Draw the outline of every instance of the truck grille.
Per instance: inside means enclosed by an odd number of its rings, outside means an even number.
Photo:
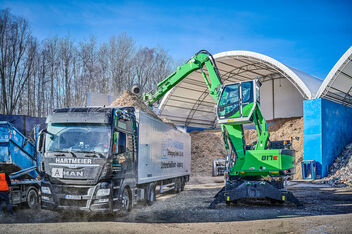
[[[62,186],[55,186],[55,193],[62,194],[79,195],[88,195],[88,190],[92,187],[80,187]]]
[[[59,206],[63,206],[78,207],[86,207],[87,203],[87,200],[72,200],[60,199],[60,203]]]

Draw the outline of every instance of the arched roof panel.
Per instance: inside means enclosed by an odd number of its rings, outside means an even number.
[[[341,103],[352,106],[352,51],[352,47],[350,47],[338,61],[328,74],[318,91],[315,98],[320,98],[322,97],[336,102]]]

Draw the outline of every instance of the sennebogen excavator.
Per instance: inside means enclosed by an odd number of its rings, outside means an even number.
[[[262,114],[260,107],[260,88],[261,84],[258,79],[243,82],[228,84],[223,84],[217,66],[213,57],[207,50],[202,50],[197,53],[185,64],[177,68],[177,70],[158,84],[156,91],[142,94],[144,101],[150,106],[162,98],[163,96],[191,73],[199,69],[209,90],[210,96],[214,98],[216,105],[217,122],[220,124],[227,153],[226,160],[226,168],[224,173],[225,181],[225,186],[216,194],[214,199],[208,208],[215,208],[219,202],[234,203],[241,199],[267,199],[273,202],[283,203],[285,200],[293,203],[300,207],[302,206],[298,199],[289,191],[284,187],[286,178],[295,172],[295,152],[292,148],[292,140],[274,141],[269,140],[270,135],[267,129],[267,124]],[[255,124],[258,135],[258,140],[251,145],[246,145],[245,141],[243,124]],[[208,72],[208,77],[203,70],[204,65]]]

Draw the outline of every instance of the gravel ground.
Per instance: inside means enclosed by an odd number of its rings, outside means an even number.
[[[35,223],[36,230],[40,232],[45,227],[51,227],[52,223],[60,223],[61,229],[49,229],[53,232],[76,232],[85,230],[87,223],[94,223],[96,228],[88,231],[95,232],[102,231],[98,227],[111,222],[112,226],[120,224],[127,228],[126,223],[130,223],[131,229],[121,229],[122,232],[143,232],[143,226],[147,224],[155,224],[156,231],[161,231],[166,227],[170,227],[173,232],[177,232],[189,230],[200,231],[198,223],[209,223],[209,232],[218,232],[222,229],[214,229],[217,224],[225,222],[249,221],[251,220],[260,225],[264,219],[270,221],[274,226],[278,223],[270,220],[286,219],[288,218],[305,223],[310,219],[310,229],[318,228],[317,232],[328,230],[335,230],[344,231],[341,221],[348,219],[345,222],[347,228],[352,218],[352,188],[334,188],[324,185],[317,185],[304,182],[290,182],[289,189],[304,203],[305,209],[298,209],[293,205],[289,204],[281,205],[269,205],[269,203],[253,203],[244,202],[240,203],[235,206],[226,206],[226,204],[219,204],[215,210],[211,210],[207,208],[213,197],[222,186],[222,179],[216,179],[209,177],[204,178],[193,178],[187,186],[185,190],[179,194],[173,194],[159,195],[157,201],[151,206],[138,205],[125,217],[98,216],[72,215],[72,213],[60,214],[52,211],[40,210],[34,211],[26,209],[16,209],[16,214],[15,218],[1,218],[0,223],[9,223],[9,225],[4,224],[0,225],[0,233],[17,230],[8,227],[16,227],[26,232],[30,229],[24,229],[23,223]],[[339,226],[335,227],[333,223],[325,227],[317,224],[332,221],[326,215],[333,217],[340,214],[345,216],[340,222]],[[287,231],[297,230],[299,233],[300,229],[291,229],[295,226],[287,226]],[[190,229],[178,229],[178,224],[184,228],[187,227]],[[73,222],[83,229],[72,226]],[[31,228],[35,224],[29,224]],[[161,226],[162,223],[168,226]],[[351,229],[346,229],[347,233]],[[247,231],[252,229],[243,229]]]

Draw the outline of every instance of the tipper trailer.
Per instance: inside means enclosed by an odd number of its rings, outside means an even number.
[[[179,131],[172,126],[159,120],[140,110],[136,110],[132,107],[116,108],[87,107],[83,108],[72,108],[56,109],[47,119],[47,129],[39,137],[40,144],[39,149],[43,154],[42,207],[48,209],[62,209],[115,213],[128,212],[139,200],[150,204],[155,201],[156,187],[160,185],[160,193],[172,190],[178,192],[184,189],[185,183],[190,179],[191,141],[189,134]]]
[[[0,121],[0,168],[10,175],[11,183],[11,190],[10,197],[12,205],[27,204],[29,208],[34,208],[39,205],[40,177],[38,171],[38,161],[40,161],[40,157],[36,152],[35,144],[34,144],[11,124],[5,121]]]

